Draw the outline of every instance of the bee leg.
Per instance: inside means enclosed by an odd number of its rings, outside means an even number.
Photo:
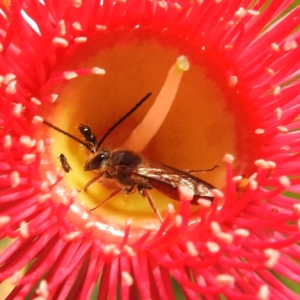
[[[163,219],[160,213],[155,205],[155,204],[150,194],[147,189],[146,189],[142,187],[138,187],[140,193],[143,197],[147,198],[148,202],[149,202],[150,206],[159,219],[161,223],[163,223]]]
[[[125,187],[121,188],[123,189],[125,195],[129,195],[133,190],[134,189],[134,185],[129,187]]]
[[[96,181],[101,178],[103,174],[101,173],[98,174],[89,181],[87,183],[84,187],[83,189],[85,192],[88,188],[90,186]]]
[[[92,211],[102,206],[109,200],[119,193],[122,189],[123,191],[123,187],[120,188],[114,191],[101,203],[95,207],[89,210]]]
[[[203,173],[212,171],[219,167],[220,166],[216,165],[215,166],[209,169],[199,170],[201,169],[197,170],[191,170],[187,169],[183,170],[184,172],[189,173],[201,173],[199,172]]]

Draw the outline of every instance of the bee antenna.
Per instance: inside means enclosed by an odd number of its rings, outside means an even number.
[[[98,143],[96,147],[95,152],[97,152],[97,151],[109,134],[119,125],[125,120],[134,112],[153,94],[151,93],[149,93],[144,97],[128,112],[113,125],[103,136]]]
[[[54,125],[45,120],[43,120],[43,123],[48,126],[54,129],[78,142],[87,148],[90,152],[94,153],[94,151],[89,145],[78,138],[65,131]]]

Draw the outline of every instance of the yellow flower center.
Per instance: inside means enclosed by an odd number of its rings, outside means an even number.
[[[246,145],[237,145],[237,134],[241,133],[246,143],[251,138],[245,135],[247,122],[239,118],[236,95],[229,86],[219,80],[218,71],[205,61],[205,51],[198,54],[196,61],[189,48],[179,50],[173,45],[166,46],[163,42],[152,39],[141,39],[137,30],[127,35],[121,31],[106,34],[105,39],[99,37],[87,43],[66,59],[60,69],[65,71],[83,68],[101,67],[106,71],[106,75],[91,75],[83,76],[64,82],[50,91],[59,95],[55,103],[42,106],[41,115],[57,126],[78,137],[83,139],[78,129],[80,123],[88,125],[99,140],[107,130],[149,92],[153,93],[145,104],[113,131],[105,141],[104,146],[112,150],[117,149],[126,141],[132,132],[145,116],[162,88],[169,70],[180,55],[190,56],[190,69],[184,73],[173,104],[166,118],[157,133],[142,152],[143,159],[151,159],[181,170],[196,169],[209,169],[218,164],[219,168],[210,172],[193,174],[221,189],[225,186],[226,169],[222,160],[227,152],[239,158]],[[57,159],[62,152],[73,170],[65,176],[60,189],[58,184],[58,193],[63,194],[66,187],[80,191],[78,198],[79,203],[88,210],[95,207],[109,196],[116,188],[115,184],[103,184],[96,182],[85,191],[82,190],[86,183],[94,177],[94,172],[84,172],[85,161],[92,156],[83,146],[66,136],[49,128],[44,128],[55,141],[45,156],[42,169],[48,170],[48,177],[54,182],[58,172],[62,172],[60,161]],[[148,201],[136,192],[128,196],[121,192],[101,207],[95,210],[92,214],[111,219],[118,224],[124,224],[129,218],[133,218],[133,224],[146,227],[159,222],[149,205]],[[166,197],[156,190],[150,192],[158,209],[163,217],[166,215],[169,203],[173,204],[177,210],[179,202]],[[55,175],[49,171],[49,165],[54,162],[57,170]],[[199,206],[193,206],[193,216],[198,217]],[[159,114],[155,117],[160,118]]]

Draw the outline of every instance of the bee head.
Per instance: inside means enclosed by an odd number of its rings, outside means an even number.
[[[104,165],[104,164],[108,159],[110,155],[110,151],[106,149],[102,149],[101,152],[96,154],[91,158],[86,161],[84,168],[85,171],[89,171],[98,169]]]

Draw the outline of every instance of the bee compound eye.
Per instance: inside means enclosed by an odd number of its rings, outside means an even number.
[[[106,149],[103,149],[102,151],[94,156],[86,162],[84,170],[87,171],[98,169],[102,167],[109,158],[110,156],[110,151]]]
[[[102,163],[105,159],[102,154],[99,154],[95,156],[86,162],[84,170],[87,171],[98,169],[101,167]]]

